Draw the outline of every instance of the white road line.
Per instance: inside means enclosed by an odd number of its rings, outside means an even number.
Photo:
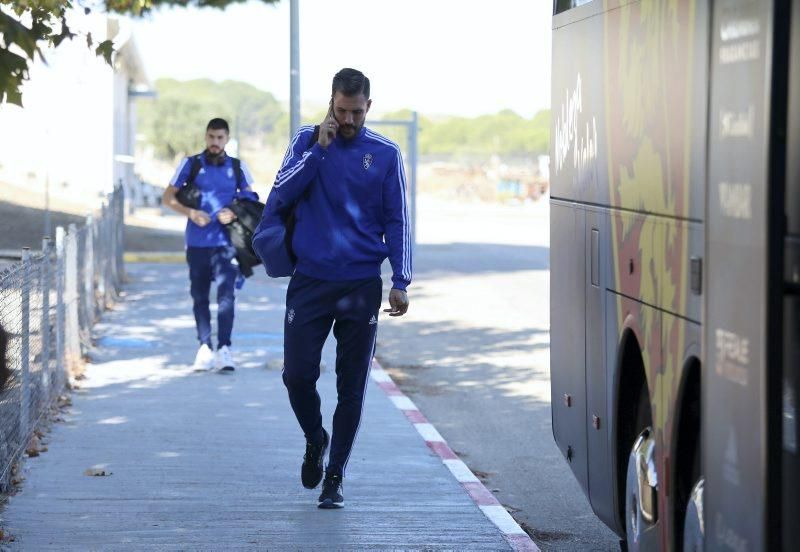
[[[502,505],[480,505],[472,498],[484,514],[500,531],[514,550],[540,550],[537,546]],[[461,459],[442,459],[443,463],[459,483],[477,483],[484,486]],[[431,423],[414,423],[413,425],[426,442],[447,443]],[[405,395],[390,395],[386,394],[399,410],[412,410],[419,411],[415,404]],[[371,378],[377,382],[393,382],[392,378],[385,372],[375,359],[371,373]],[[492,494],[484,487],[486,493]],[[514,540],[507,540],[513,537],[517,538]]]
[[[394,403],[397,408],[401,410],[419,410],[416,406],[408,397],[404,396],[393,396],[389,396],[390,400]]]
[[[379,383],[388,383],[392,382],[391,377],[382,369],[378,369],[373,367],[371,374],[373,380]]]
[[[432,424],[428,423],[415,423],[414,425],[417,430],[420,434],[426,441],[435,442],[440,442],[444,443],[445,441],[443,437],[439,433]]]
[[[460,483],[480,483],[479,479],[475,476],[462,460],[458,459],[444,459],[443,462],[445,465]]]
[[[527,535],[503,506],[499,505],[489,505],[487,506],[479,506],[486,516],[488,518],[504,533],[510,535]]]

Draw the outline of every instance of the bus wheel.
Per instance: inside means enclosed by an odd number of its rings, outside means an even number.
[[[642,431],[634,442],[628,461],[626,481],[625,517],[627,548],[632,552],[643,550],[656,550],[658,546],[656,523],[658,519],[657,498],[658,479],[655,458],[655,439],[651,428],[647,427]]]
[[[683,540],[683,552],[702,552],[704,549],[704,532],[703,509],[704,478],[701,477],[695,484],[692,490],[689,500],[684,521]]]

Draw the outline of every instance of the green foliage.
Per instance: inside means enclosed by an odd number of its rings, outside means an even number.
[[[171,79],[159,79],[155,84],[157,98],[151,101],[143,101],[138,104],[140,126],[150,144],[155,147],[156,155],[167,160],[172,160],[177,156],[190,154],[202,149],[206,125],[211,118],[221,117],[227,120],[231,126],[232,136],[242,140],[262,140],[266,137],[274,135],[280,130],[279,125],[285,116],[283,109],[272,94],[259,90],[251,85],[236,81],[226,81],[218,83],[208,79],[201,79],[182,82]]]
[[[156,81],[157,100],[138,102],[139,123],[148,143],[153,146],[158,157],[169,161],[202,149],[205,125],[213,117],[224,117],[232,125],[232,134],[251,150],[271,147],[281,151],[286,147],[289,125],[289,116],[285,108],[272,95],[243,82],[229,81],[219,83],[206,79],[181,82],[170,78]],[[536,155],[546,153],[549,148],[550,111],[545,109],[529,120],[508,109],[495,114],[473,118],[455,117],[434,119],[419,115],[419,154],[467,156],[512,155]],[[368,117],[367,125],[394,141],[404,150],[407,146],[407,127],[375,124],[379,119]],[[304,114],[303,124],[318,124],[326,116],[326,108],[321,108],[315,112]],[[406,109],[384,114],[380,120],[411,120],[412,111]]]
[[[530,121],[509,110],[505,110],[493,115],[486,115],[475,118],[454,117],[437,122],[422,118],[420,122],[419,148],[421,153],[426,154],[505,155],[542,154],[549,150],[550,110],[539,111]]]
[[[67,39],[71,40],[77,35],[70,29],[69,12],[76,4],[73,0],[0,0],[0,104],[5,102],[22,105],[21,86],[28,77],[29,65],[37,54],[43,58],[41,47],[58,47]],[[102,0],[97,2],[106,12],[138,16],[160,6],[188,6],[224,8],[231,4],[238,3],[246,0]],[[85,37],[87,46],[111,66],[113,59],[114,45],[111,40],[103,40],[96,46],[93,38],[89,32]],[[266,3],[273,3],[279,0],[260,0]],[[83,8],[86,13],[90,13],[91,8]]]

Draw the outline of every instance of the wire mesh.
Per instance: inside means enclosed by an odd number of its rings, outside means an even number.
[[[45,238],[41,251],[34,254],[24,250],[22,261],[0,273],[0,329],[6,348],[4,357],[0,359],[8,376],[0,392],[0,494],[8,493],[12,484],[12,468],[27,446],[35,429],[63,391],[70,375],[77,373],[90,346],[91,329],[101,312],[111,304],[120,286],[124,271],[121,254],[124,219],[124,199],[120,186],[108,198],[100,218],[89,217],[81,228],[71,224],[69,230],[58,229],[55,244]]]

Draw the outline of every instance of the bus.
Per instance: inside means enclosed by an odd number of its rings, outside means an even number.
[[[800,352],[800,0],[554,0],[552,21],[551,234],[551,363],[553,437],[597,516],[621,537],[620,547],[629,550],[790,550],[800,539],[800,522],[796,404]]]

